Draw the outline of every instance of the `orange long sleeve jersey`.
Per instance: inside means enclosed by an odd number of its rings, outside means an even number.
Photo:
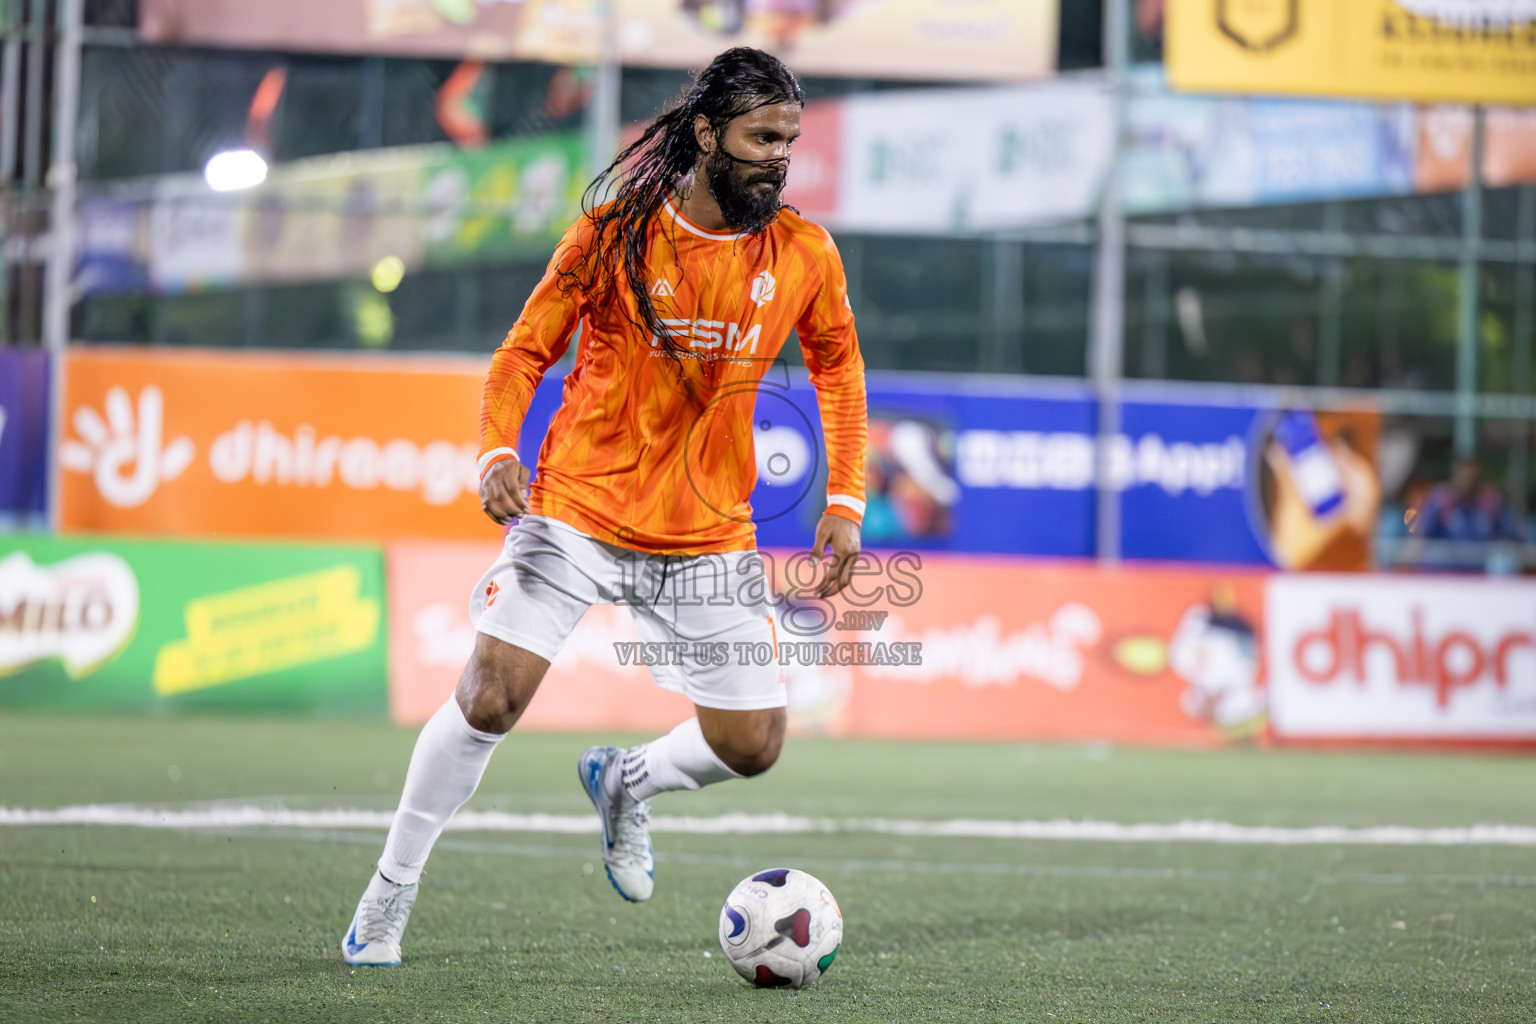
[[[545,372],[561,358],[578,324],[582,326],[576,364],[565,379],[561,403],[542,445],[529,507],[606,542],[650,553],[695,554],[749,549],[756,543],[749,500],[757,475],[752,423],[759,384],[794,328],[816,391],[828,460],[827,512],[860,523],[863,515],[867,410],[864,371],[840,257],[827,232],[786,208],[759,237],[707,231],[686,220],[669,201],[652,221],[646,246],[647,288],[666,331],[687,356],[671,359],[659,341],[640,328],[638,306],[626,279],[606,294],[589,295],[558,275],[592,245],[593,226],[586,216],[568,229],[521,315],[493,357],[482,396],[480,471],[515,455],[514,448],[533,395]]]

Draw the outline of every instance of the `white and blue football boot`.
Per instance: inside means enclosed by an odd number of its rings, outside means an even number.
[[[365,891],[355,913],[351,926],[342,941],[343,958],[348,964],[367,966],[398,966],[401,962],[401,939],[419,889],[417,884],[400,885],[389,881],[376,871]]]
[[[621,785],[616,797],[609,797],[603,781],[611,765],[615,771],[623,751],[617,747],[602,746],[589,748],[578,760],[579,778],[598,813],[602,826],[602,851],[608,878],[619,895],[632,903],[650,899],[654,883],[654,860],[649,834],[650,806],[648,802],[635,800]]]

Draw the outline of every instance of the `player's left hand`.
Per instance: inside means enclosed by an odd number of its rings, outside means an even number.
[[[820,560],[829,544],[832,552],[830,560],[827,564],[827,574],[817,588],[817,597],[827,598],[837,593],[850,584],[855,561],[861,549],[861,535],[859,526],[846,518],[830,514],[823,514],[816,529],[812,549],[812,560]]]

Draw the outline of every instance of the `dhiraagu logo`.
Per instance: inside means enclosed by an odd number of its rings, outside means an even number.
[[[185,608],[186,639],[163,645],[157,655],[152,682],[156,694],[167,696],[204,689],[365,650],[375,643],[383,615],[377,598],[361,596],[362,574],[356,566],[344,565],[194,599]]]

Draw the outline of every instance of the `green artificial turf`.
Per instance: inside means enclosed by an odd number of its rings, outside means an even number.
[[[895,837],[858,832],[771,836],[658,834],[657,895],[645,905],[624,904],[607,885],[593,836],[450,832],[432,858],[398,969],[349,969],[337,947],[382,842],[381,832],[184,832],[115,827],[0,827],[0,1019],[8,1021],[1054,1021],[1536,1021],[1536,849],[1517,847],[1232,846]],[[1536,824],[1536,761],[1515,757],[1255,751],[1181,752],[990,744],[902,744],[793,740],[767,777],[657,800],[660,815],[779,811],[842,818],[1087,818],[1130,823],[1201,819],[1290,826]],[[117,801],[173,806],[212,800],[280,802],[289,807],[393,807],[414,734],[384,726],[339,721],[87,719],[0,716],[0,805],[14,808]],[[777,865],[805,867],[834,889],[846,916],[846,942],[830,974],[814,989],[754,991],[724,964],[714,936],[721,898],[746,873]],[[523,734],[503,744],[472,807],[585,814],[573,762],[591,737]]]

